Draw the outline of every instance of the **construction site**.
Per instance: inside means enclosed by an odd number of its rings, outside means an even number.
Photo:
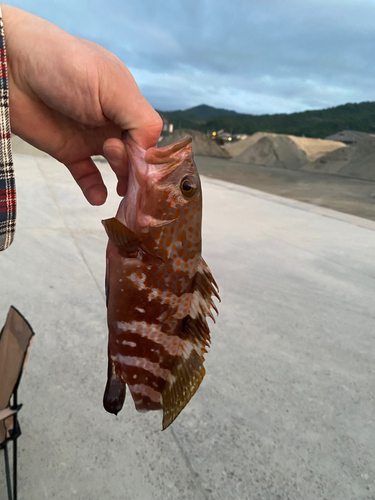
[[[269,193],[325,207],[366,218],[375,220],[375,136],[359,132],[345,131],[328,139],[317,139],[259,132],[236,142],[228,142],[220,146],[208,136],[200,132],[184,129],[176,131],[162,141],[161,146],[189,134],[193,136],[193,146],[200,172],[204,175],[257,189]]]

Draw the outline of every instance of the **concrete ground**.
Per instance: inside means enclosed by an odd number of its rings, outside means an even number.
[[[375,262],[375,223],[217,180],[204,178],[204,255],[221,289],[220,317],[212,329],[212,346],[206,358],[207,374],[197,394],[171,427],[162,433],[159,413],[138,414],[129,396],[123,410],[116,418],[102,409],[102,396],[106,380],[106,311],[104,299],[104,282],[106,238],[100,220],[114,215],[119,199],[114,195],[104,207],[89,207],[65,168],[47,157],[15,156],[19,208],[16,238],[11,248],[0,255],[0,317],[4,318],[11,303],[33,324],[36,334],[20,389],[22,435],[19,441],[19,499],[146,500],[288,500],[375,500]],[[100,164],[106,182],[114,193],[114,177],[106,165]],[[6,498],[4,474],[0,467],[0,498]]]

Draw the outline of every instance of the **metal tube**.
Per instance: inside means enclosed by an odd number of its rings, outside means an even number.
[[[8,494],[8,500],[12,500],[12,491],[10,475],[9,462],[8,450],[7,446],[7,442],[5,442],[4,445],[5,468],[6,474],[6,479]]]
[[[17,437],[13,442],[13,500],[17,500],[18,496],[17,483]]]
[[[18,496],[17,483],[17,441],[19,429],[18,428],[18,415],[17,411],[14,415],[14,432],[16,432],[16,436],[13,442],[13,500],[17,500]],[[17,409],[18,403],[18,390],[16,386],[13,395],[13,403],[15,408]]]

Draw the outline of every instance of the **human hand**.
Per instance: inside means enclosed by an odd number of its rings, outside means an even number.
[[[162,119],[141,94],[131,73],[117,57],[99,45],[73,36],[54,25],[29,13],[1,3],[3,16],[9,75],[10,117],[12,132],[34,146],[46,152],[64,164],[68,168],[89,202],[94,205],[102,205],[107,198],[107,191],[99,171],[90,157],[94,155],[103,155],[108,160],[118,179],[117,191],[121,197],[127,192],[127,159],[124,144],[120,139],[122,130],[128,130],[133,139],[145,149],[156,145],[162,126]]]

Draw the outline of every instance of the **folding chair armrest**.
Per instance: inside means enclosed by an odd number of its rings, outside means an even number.
[[[7,408],[5,409],[0,411],[0,421],[2,421],[10,417],[16,413],[17,413],[18,409],[13,409]]]

